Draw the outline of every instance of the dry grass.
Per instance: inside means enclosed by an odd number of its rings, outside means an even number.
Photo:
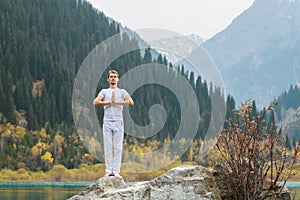
[[[93,182],[103,176],[105,171],[105,165],[103,164],[89,165],[83,164],[77,169],[67,169],[62,165],[55,165],[50,171],[46,172],[41,171],[35,172],[28,171],[25,169],[18,169],[17,171],[13,171],[9,169],[2,169],[0,172],[0,182]],[[196,163],[184,163],[177,161],[164,168],[156,170],[150,170],[146,168],[140,164],[136,163],[122,163],[122,169],[121,174],[125,181],[132,182],[145,181],[150,180],[159,176],[171,169],[175,167],[184,164],[188,164],[193,165]]]

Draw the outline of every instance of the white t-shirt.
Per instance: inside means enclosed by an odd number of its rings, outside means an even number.
[[[121,121],[123,120],[123,116],[122,109],[123,111],[123,106],[121,105],[111,104],[113,105],[104,106],[104,116],[103,120],[112,121]],[[115,94],[115,101],[124,101],[126,96],[129,96],[128,92],[124,89],[116,88],[109,88],[107,89],[103,89],[99,92],[98,96],[99,96],[103,97],[103,101],[110,101],[112,96],[112,92],[116,93]]]

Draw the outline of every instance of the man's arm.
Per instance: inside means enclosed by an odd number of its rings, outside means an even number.
[[[125,95],[124,101],[119,101],[117,102],[113,100],[112,103],[119,105],[124,105],[133,106],[134,104],[134,102],[132,98],[128,95],[126,97]]]
[[[103,97],[102,96],[98,96],[94,99],[93,104],[95,106],[104,106],[112,104],[112,101],[103,101]]]

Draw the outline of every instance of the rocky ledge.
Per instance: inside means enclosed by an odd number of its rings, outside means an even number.
[[[150,181],[141,182],[131,186],[126,185],[123,179],[120,179],[113,177],[100,178],[93,184],[88,187],[77,195],[70,198],[69,200],[96,200],[101,199],[114,200],[118,199],[123,200],[149,200],[147,199],[163,200],[168,199],[177,200],[187,199],[192,200],[217,200],[221,199],[215,180],[211,172],[202,166],[192,166],[185,165],[174,168],[161,176]]]
[[[70,198],[69,200],[97,200],[99,199],[114,200],[167,200],[165,199],[176,200],[223,200],[232,199],[232,191],[229,190],[227,177],[231,174],[222,168],[213,170],[212,172],[201,166],[183,165],[172,169],[166,173],[150,181],[141,182],[131,186],[127,186],[123,179],[112,177],[101,178],[81,192],[77,195]],[[283,190],[280,195],[275,198],[273,195],[267,196],[266,200],[290,200],[291,198],[288,190]]]

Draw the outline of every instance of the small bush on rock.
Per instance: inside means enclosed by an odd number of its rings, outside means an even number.
[[[286,182],[293,174],[291,168],[295,163],[299,154],[299,141],[292,151],[285,148],[285,136],[282,130],[276,127],[273,109],[274,103],[260,113],[253,109],[252,103],[249,102],[242,105],[236,112],[237,118],[226,122],[226,126],[222,131],[212,155],[212,161],[215,169],[219,174],[224,183],[220,188],[223,195],[223,199],[277,199],[284,193],[284,186]]]

